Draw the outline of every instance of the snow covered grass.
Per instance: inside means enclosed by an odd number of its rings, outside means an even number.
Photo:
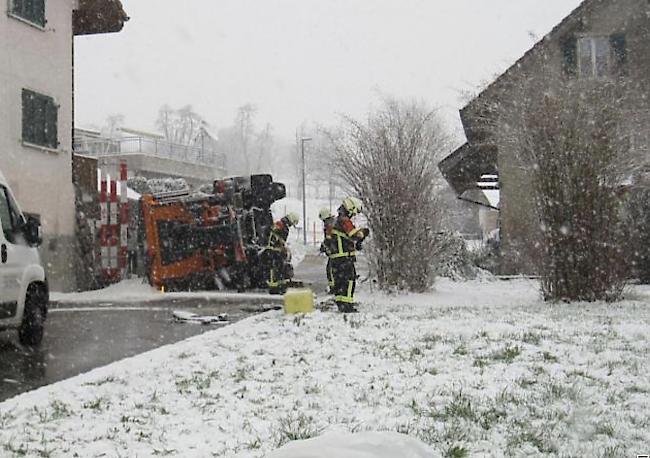
[[[615,304],[545,304],[539,301],[535,283],[525,281],[452,283],[444,280],[428,295],[385,296],[368,292],[360,293],[361,313],[352,316],[320,311],[306,316],[288,316],[274,310],[227,327],[134,357],[0,403],[0,456],[90,457],[94,456],[261,457],[289,441],[317,436],[329,432],[395,431],[414,436],[429,444],[434,456],[580,456],[613,457],[650,453],[650,330],[649,290],[636,288],[630,300]]]

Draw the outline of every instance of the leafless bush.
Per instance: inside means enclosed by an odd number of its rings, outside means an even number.
[[[621,209],[623,184],[630,172],[630,165],[617,138],[618,122],[612,98],[601,88],[547,95],[539,102],[531,106],[515,134],[521,161],[529,171],[534,207],[539,223],[537,243],[538,254],[533,257],[540,275],[543,295],[546,300],[574,301],[614,300],[620,296],[624,285],[626,263],[623,258],[624,228]]]
[[[437,166],[437,160],[447,149],[448,137],[434,112],[417,103],[407,103],[385,98],[381,107],[370,115],[365,123],[345,117],[340,131],[331,137],[335,146],[335,155],[341,176],[363,201],[372,235],[372,243],[368,251],[369,262],[381,288],[423,291],[432,285],[436,273],[437,255],[441,253],[436,235],[439,231],[441,212],[439,193],[442,185]]]

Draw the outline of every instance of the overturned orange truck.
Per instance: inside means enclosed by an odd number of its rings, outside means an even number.
[[[176,192],[142,196],[141,203],[142,218],[141,235],[145,245],[147,274],[150,282],[154,287],[169,290],[235,289],[242,291],[250,288],[265,287],[265,272],[259,258],[266,244],[273,222],[270,204],[287,196],[284,184],[273,181],[271,174],[245,176],[215,180],[211,194],[200,193]]]

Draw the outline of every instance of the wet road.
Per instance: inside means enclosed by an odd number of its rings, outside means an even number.
[[[5,332],[0,335],[0,401],[19,393],[74,376],[94,368],[208,331],[224,325],[205,325],[193,323],[177,322],[173,319],[172,310],[182,307],[196,312],[194,300],[183,304],[176,300],[174,304],[132,304],[128,307],[94,307],[89,304],[79,305],[59,304],[51,310],[46,323],[44,340],[41,347],[33,350],[19,345],[15,332]],[[254,313],[260,309],[238,305],[210,306],[210,312],[228,313],[229,322],[235,322]]]
[[[202,333],[224,325],[206,325],[191,323],[179,323],[173,319],[172,310],[181,309],[206,314],[227,313],[231,323],[269,308],[273,304],[235,303],[217,303],[213,300],[203,299],[176,299],[148,303],[131,303],[127,305],[109,305],[108,300],[99,304],[55,304],[50,310],[46,324],[42,347],[33,350],[19,345],[15,331],[0,333],[0,401],[26,391],[74,376],[100,366]],[[313,288],[317,294],[325,290],[324,277],[324,259],[308,256],[296,269],[296,277],[313,282]]]

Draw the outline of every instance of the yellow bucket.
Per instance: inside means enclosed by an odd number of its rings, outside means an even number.
[[[309,289],[303,288],[305,289],[289,289],[284,295],[284,310],[286,314],[307,313],[311,313],[314,309],[314,297],[313,292]]]

